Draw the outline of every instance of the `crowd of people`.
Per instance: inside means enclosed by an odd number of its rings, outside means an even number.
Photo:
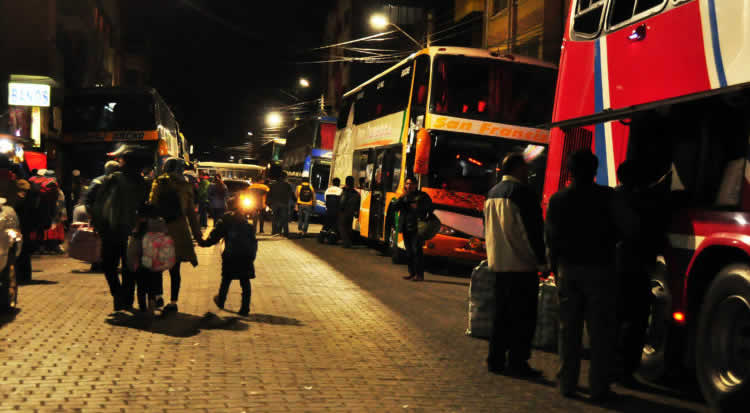
[[[526,378],[538,378],[543,374],[529,365],[532,341],[537,323],[537,305],[540,274],[554,273],[558,290],[560,323],[559,346],[560,369],[558,375],[560,393],[565,397],[574,397],[577,393],[582,353],[583,326],[585,321],[590,339],[591,361],[589,377],[592,401],[605,402],[616,396],[609,388],[615,379],[625,385],[635,385],[634,375],[639,366],[649,311],[649,284],[647,266],[655,261],[659,247],[658,222],[645,222],[659,214],[647,205],[648,191],[635,178],[637,169],[631,160],[622,164],[618,172],[621,184],[616,190],[594,183],[599,160],[587,149],[569,155],[567,167],[573,181],[550,198],[545,221],[537,195],[527,186],[528,168],[522,154],[509,154],[501,165],[502,179],[489,193],[484,207],[485,233],[489,268],[496,273],[496,308],[487,360],[488,371]]]

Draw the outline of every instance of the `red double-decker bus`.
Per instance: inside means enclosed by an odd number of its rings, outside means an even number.
[[[670,217],[664,247],[652,273],[653,301],[647,340],[643,353],[642,374],[655,377],[680,365],[694,371],[707,401],[721,411],[747,411],[750,407],[750,183],[750,34],[750,5],[747,1],[689,0],[572,0],[565,32],[559,70],[543,202],[568,183],[567,156],[577,149],[591,148],[601,160],[596,182],[615,187],[617,167],[626,159],[635,161],[649,190],[659,196]]]

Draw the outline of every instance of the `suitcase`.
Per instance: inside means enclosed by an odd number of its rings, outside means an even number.
[[[70,239],[67,251],[70,257],[76,259],[90,263],[96,263],[101,261],[102,242],[99,236],[89,224],[82,224],[73,230]]]
[[[553,277],[549,277],[548,279],[540,281],[537,306],[538,310],[536,329],[532,344],[536,348],[552,351],[556,351],[558,346],[559,325],[560,321],[559,306],[558,289]]]
[[[495,289],[496,278],[495,273],[488,268],[487,260],[484,260],[472,271],[469,292],[468,328],[464,334],[480,338],[488,338],[491,336],[496,304]]]

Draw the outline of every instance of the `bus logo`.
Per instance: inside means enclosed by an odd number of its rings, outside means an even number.
[[[428,128],[440,130],[453,131],[512,139],[544,144],[549,144],[549,130],[515,126],[498,123],[479,121],[468,119],[445,116],[437,116],[432,118]]]

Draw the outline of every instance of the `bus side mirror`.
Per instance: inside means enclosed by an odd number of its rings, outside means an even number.
[[[415,152],[414,171],[415,174],[428,174],[429,170],[429,161],[431,145],[431,135],[427,129],[422,128],[418,132]]]

